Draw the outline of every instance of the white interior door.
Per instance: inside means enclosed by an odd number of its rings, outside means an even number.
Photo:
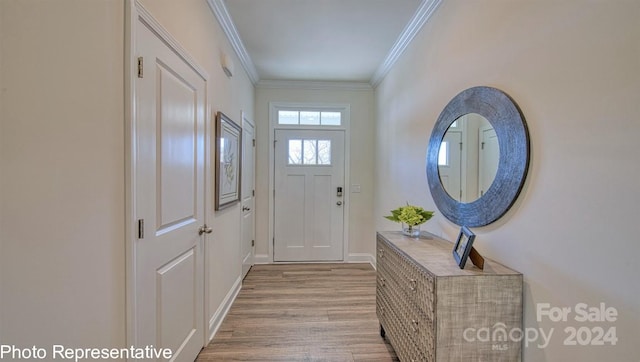
[[[462,132],[458,131],[453,131],[450,129],[445,135],[441,143],[438,169],[440,179],[444,188],[451,197],[460,202],[462,198],[462,171],[461,173],[462,165],[461,149],[462,147]]]
[[[186,62],[142,22],[138,22],[136,37],[137,57],[142,57],[144,67],[141,78],[137,78],[135,88],[136,115],[135,124],[136,155],[135,162],[135,199],[136,219],[145,221],[135,245],[135,340],[137,345],[172,349],[174,361],[193,361],[204,344],[204,309],[203,237],[198,230],[205,224],[204,215],[205,100],[206,81]]]
[[[255,217],[254,213],[255,205],[255,129],[253,123],[246,119],[243,113],[242,118],[242,145],[243,149],[242,154],[242,188],[241,192],[242,198],[242,232],[241,243],[242,277],[246,275],[253,264],[254,254],[255,226]]]
[[[274,225],[274,261],[332,261],[343,260],[344,196],[344,131],[332,130],[275,130],[275,192]]]
[[[496,174],[499,162],[499,145],[497,136],[494,128],[489,125],[481,128],[480,131],[480,141],[479,164],[479,193],[478,197],[480,197],[486,192],[493,182]]]

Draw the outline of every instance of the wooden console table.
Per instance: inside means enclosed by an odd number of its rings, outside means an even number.
[[[521,361],[521,355],[523,278],[521,274],[489,259],[485,259],[484,270],[478,269],[469,262],[463,270],[459,268],[452,256],[453,244],[424,231],[419,239],[403,236],[401,232],[377,232],[377,313],[380,323],[380,335],[389,339],[401,361]]]

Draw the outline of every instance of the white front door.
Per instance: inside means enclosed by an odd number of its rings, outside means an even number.
[[[242,183],[242,188],[241,192],[242,198],[242,229],[241,246],[242,278],[246,275],[253,264],[255,232],[255,217],[254,213],[255,205],[255,129],[253,123],[246,119],[243,113],[242,118]]]
[[[204,192],[206,81],[171,48],[143,23],[139,21],[136,34],[136,57],[142,57],[144,67],[141,78],[135,80],[135,144],[135,216],[140,226],[138,238],[135,242],[135,342],[139,347],[150,346],[172,349],[174,361],[193,361],[204,344],[204,292],[203,251],[204,235],[199,235],[199,230],[205,223]]]
[[[338,261],[343,259],[344,201],[344,131],[334,130],[275,130],[275,198],[274,221],[274,261]]]

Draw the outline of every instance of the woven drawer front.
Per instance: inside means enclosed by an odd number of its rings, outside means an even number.
[[[435,328],[433,312],[434,290],[434,279],[432,275],[418,267],[402,254],[379,239],[377,247],[378,252],[377,265],[378,274],[377,295],[378,316],[397,354],[402,361],[433,361],[435,356]],[[432,294],[427,297],[428,292]]]
[[[399,289],[398,292],[404,295],[423,311],[427,318],[434,320],[435,292],[435,279],[433,275],[423,268],[414,263],[415,262],[388,245],[384,241],[378,240],[378,265],[387,272],[386,279],[392,279],[396,282]]]
[[[404,258],[408,269],[408,280],[410,293],[410,297],[426,316],[433,321],[434,317],[435,293],[435,280],[434,276],[424,269],[418,266],[411,260]]]
[[[397,306],[391,300],[386,297],[384,293],[379,293],[377,297],[377,306],[378,316],[381,324],[384,328],[386,333],[386,338],[388,338],[393,346],[396,353],[401,361],[428,361],[424,354],[420,349],[417,342],[419,335],[412,331],[409,324],[406,319],[396,313],[398,310]]]
[[[397,306],[394,302],[398,300],[388,291],[389,284],[381,285],[379,283],[377,291],[377,314],[381,324],[385,330],[387,339],[389,339],[401,361],[423,361],[417,358],[419,353],[418,349],[415,343],[408,333],[406,320],[397,314],[398,310]]]

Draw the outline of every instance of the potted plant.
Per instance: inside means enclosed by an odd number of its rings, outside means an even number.
[[[403,234],[413,237],[418,237],[420,234],[420,225],[426,222],[433,216],[434,212],[425,210],[421,207],[412,205],[408,204],[397,208],[398,209],[391,210],[391,215],[384,217],[387,219],[396,222],[402,223]]]

